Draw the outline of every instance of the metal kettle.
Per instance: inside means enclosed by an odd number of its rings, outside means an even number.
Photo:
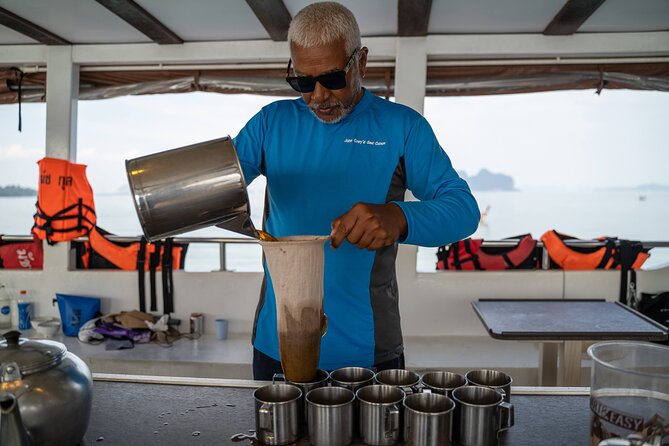
[[[0,445],[26,445],[63,446],[80,444],[88,427],[92,401],[92,378],[89,368],[80,358],[69,352],[62,343],[49,340],[30,340],[20,337],[21,333],[13,331],[4,334],[5,341],[0,342]]]

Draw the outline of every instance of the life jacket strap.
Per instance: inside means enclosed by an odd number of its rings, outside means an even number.
[[[146,312],[145,297],[145,271],[146,251],[147,239],[142,235],[140,242],[139,250],[137,256],[137,260],[138,282],[139,304],[139,308],[141,312]]]
[[[166,238],[164,245],[164,252],[162,258],[162,267],[161,272],[163,296],[163,314],[169,314],[174,311],[173,304],[173,238]]]
[[[150,289],[150,311],[157,311],[157,302],[156,279],[156,270],[160,263],[160,259],[161,253],[162,242],[159,240],[153,244],[154,248],[150,256],[149,263]]]

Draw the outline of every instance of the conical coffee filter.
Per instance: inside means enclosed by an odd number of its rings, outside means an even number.
[[[324,245],[329,238],[324,236],[295,236],[279,238],[275,241],[260,241],[273,287],[276,300],[278,338],[282,366],[286,380],[296,382],[307,382],[315,376],[318,367],[322,329],[323,311]]]

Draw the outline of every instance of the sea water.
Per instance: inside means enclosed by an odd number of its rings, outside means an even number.
[[[537,239],[546,231],[552,229],[583,239],[607,236],[646,241],[669,241],[669,191],[653,191],[612,190],[590,191],[525,190],[511,191],[474,192],[480,209],[490,208],[473,237],[495,240],[530,232]],[[136,236],[142,233],[130,193],[119,195],[95,195],[98,226],[117,235]],[[0,197],[0,234],[23,235],[29,234],[35,209],[35,197]],[[261,249],[256,243],[244,244],[227,244],[225,256],[227,269],[237,271],[261,271]],[[186,262],[186,271],[207,271],[218,270],[220,266],[220,254],[217,244],[194,243],[189,246]],[[436,263],[436,248],[422,248],[418,250],[417,268],[418,272],[434,272]],[[255,227],[261,227],[263,200],[261,188],[259,193],[250,189],[251,214]],[[214,227],[210,227],[183,235],[195,237],[225,237],[244,238],[244,236]],[[669,264],[669,248],[654,248],[651,252],[651,257],[645,264],[645,268]]]

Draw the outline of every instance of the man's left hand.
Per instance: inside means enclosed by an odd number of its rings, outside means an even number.
[[[403,212],[400,207],[393,203],[383,204],[371,204],[358,202],[349,211],[332,221],[331,242],[332,248],[338,248],[345,239],[362,249],[374,250],[391,245],[407,232],[407,222]]]

